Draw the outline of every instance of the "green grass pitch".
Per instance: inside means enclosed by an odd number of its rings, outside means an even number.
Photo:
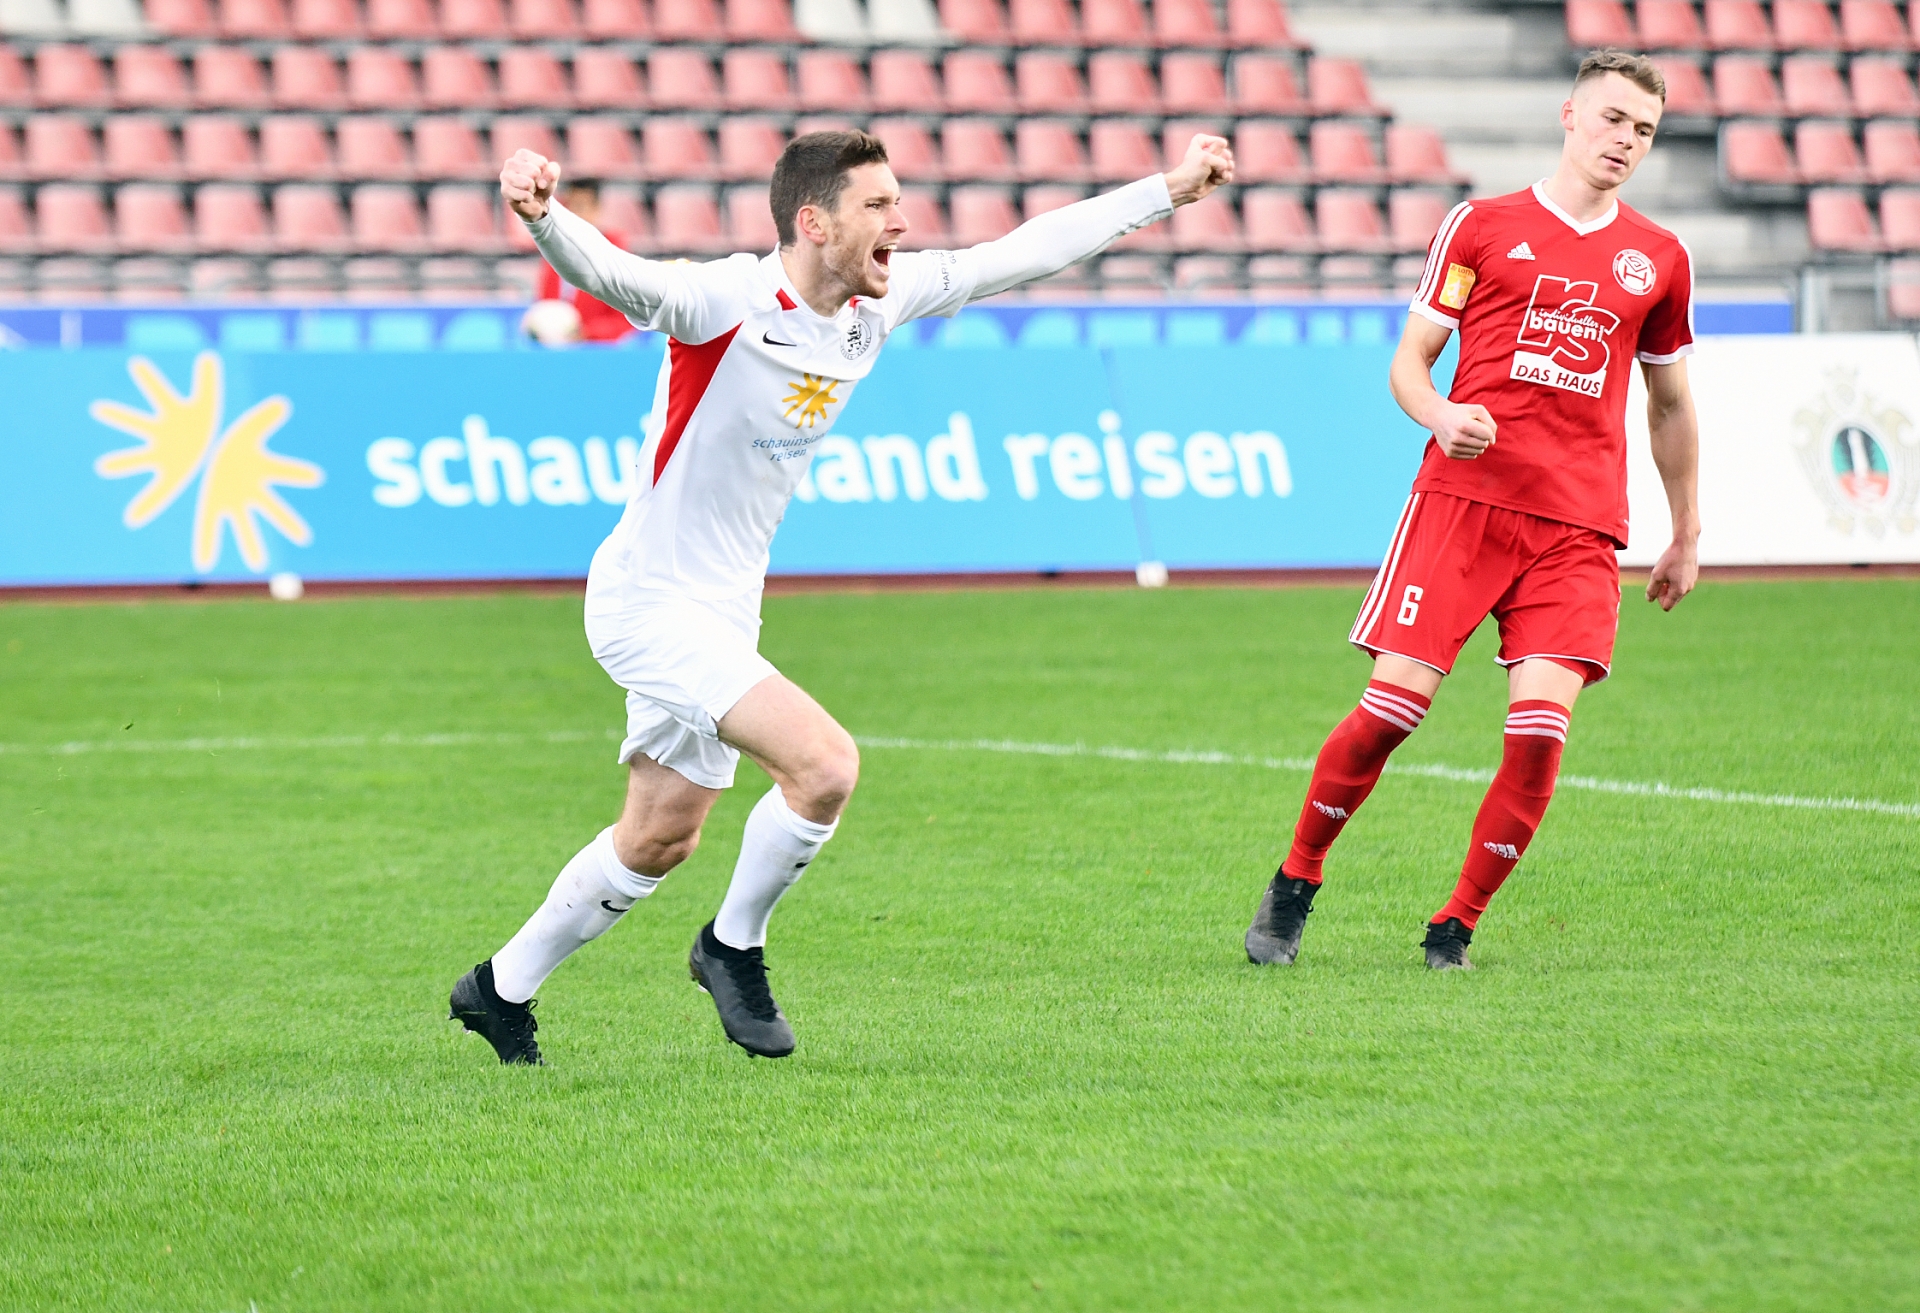
[[[568,856],[613,816],[624,781],[611,756],[620,698],[588,656],[572,599],[508,595],[451,599],[0,606],[0,1047],[0,1309],[153,1311],[1458,1309],[1769,1310],[1920,1308],[1920,816],[1565,790],[1475,941],[1476,973],[1434,976],[1419,964],[1420,926],[1451,889],[1481,786],[1411,773],[1389,775],[1336,850],[1296,968],[1251,968],[1239,940],[1300,803],[1306,775],[1278,767],[873,746],[844,827],[775,917],[772,981],[801,1038],[794,1059],[752,1062],[725,1041],[683,958],[719,897],[761,775],[746,765],[691,863],[541,991],[546,1070],[505,1069],[445,1017],[449,984],[517,928]],[[763,649],[859,735],[1309,756],[1362,688],[1366,665],[1343,644],[1357,589],[814,595],[770,600]],[[1669,617],[1628,596],[1616,675],[1577,709],[1565,770],[1601,779],[1920,803],[1920,581],[1708,585]],[[1474,769],[1497,761],[1504,687],[1483,631],[1401,759]]]

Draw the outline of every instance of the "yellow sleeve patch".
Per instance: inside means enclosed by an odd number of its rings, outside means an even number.
[[[1474,270],[1458,264],[1450,264],[1439,300],[1442,306],[1457,310],[1464,308],[1477,276]]]

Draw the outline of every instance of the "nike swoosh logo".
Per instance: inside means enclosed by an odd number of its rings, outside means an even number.
[[[603,899],[599,903],[604,909],[615,915],[619,915],[630,909],[631,904],[625,907],[616,907],[611,904],[610,900]]]
[[[781,341],[775,339],[769,334],[763,334],[763,342],[769,345],[785,347],[798,347],[800,344]]]

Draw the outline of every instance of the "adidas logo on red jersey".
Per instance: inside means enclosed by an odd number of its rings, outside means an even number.
[[[1526,260],[1531,261],[1536,259],[1527,242],[1524,240],[1507,252],[1507,258],[1515,260]]]

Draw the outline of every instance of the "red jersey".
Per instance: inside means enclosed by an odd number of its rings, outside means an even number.
[[[581,340],[592,342],[614,341],[636,330],[623,313],[584,292],[565,283],[551,266],[543,263],[537,280],[537,300],[561,299],[573,303],[581,318]],[[603,230],[603,234],[616,246],[625,249],[624,241],[617,233]]]
[[[1618,202],[1601,218],[1579,223],[1552,202],[1538,183],[1527,191],[1461,203],[1450,212],[1436,236],[1410,310],[1460,334],[1459,362],[1449,396],[1454,402],[1483,404],[1497,423],[1497,441],[1475,460],[1451,460],[1430,440],[1413,491],[1437,492],[1596,530],[1624,549],[1628,533],[1625,409],[1632,361],[1669,364],[1693,351],[1691,256],[1676,236]]]

